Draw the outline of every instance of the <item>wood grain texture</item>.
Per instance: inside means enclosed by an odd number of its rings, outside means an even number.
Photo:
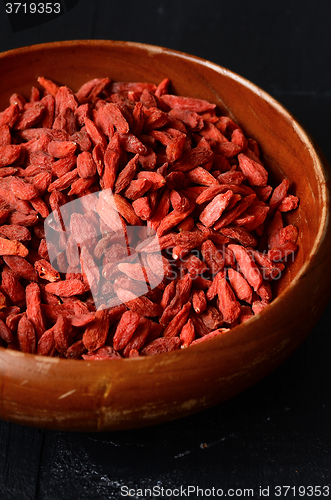
[[[43,433],[40,429],[27,428],[20,426],[13,426],[3,422],[0,427],[0,497],[4,500],[11,498],[12,500],[21,499],[32,500],[36,498],[38,493],[38,484],[43,444]]]

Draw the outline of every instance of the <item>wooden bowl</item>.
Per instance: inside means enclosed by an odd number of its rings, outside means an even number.
[[[226,400],[252,385],[274,369],[296,349],[315,324],[330,295],[330,266],[327,260],[331,249],[329,214],[330,205],[328,167],[309,136],[291,115],[277,102],[262,90],[243,78],[213,63],[182,53],[162,48],[135,43],[94,40],[50,43],[13,50],[0,55],[1,74],[0,109],[7,107],[10,93],[17,92],[28,95],[38,76],[48,77],[75,90],[85,81],[95,77],[108,76],[117,81],[151,81],[157,84],[166,76],[170,78],[174,93],[202,98],[216,103],[223,112],[234,118],[248,135],[256,139],[262,148],[264,159],[275,183],[285,176],[290,180],[294,192],[300,199],[300,207],[288,216],[288,221],[299,227],[299,248],[295,260],[276,284],[277,297],[268,307],[251,320],[212,340],[190,348],[152,357],[121,360],[117,362],[83,361],[42,357],[0,348],[0,376],[1,384],[0,417],[7,420],[46,428],[87,431],[125,429],[151,425],[191,414]]]

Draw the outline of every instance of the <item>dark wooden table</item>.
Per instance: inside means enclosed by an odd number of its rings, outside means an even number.
[[[237,498],[247,496],[261,497],[259,488],[269,488],[269,498],[308,498],[327,497],[331,479],[331,398],[330,394],[331,308],[330,304],[309,337],[290,359],[264,380],[237,397],[212,409],[182,420],[151,428],[118,433],[86,434],[49,431],[0,422],[0,500],[121,499],[131,487],[131,498],[175,498],[176,493],[193,498],[206,498],[221,489]],[[329,27],[331,4],[326,1],[309,2],[280,0],[276,3],[259,0],[206,1],[148,0],[121,2],[80,0],[74,7],[61,17],[35,27],[13,33],[3,9],[0,15],[0,51],[46,41],[82,38],[99,38],[137,41],[161,45],[198,55],[227,67],[259,85],[286,106],[301,122],[315,139],[330,162],[331,158],[330,118],[331,114],[331,37]],[[155,496],[142,495],[138,488],[154,488]],[[305,497],[303,487],[315,487],[314,493],[307,488]],[[193,493],[189,486],[205,490]]]

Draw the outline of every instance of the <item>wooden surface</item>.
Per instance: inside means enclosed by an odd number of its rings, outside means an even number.
[[[261,382],[237,397],[214,408],[184,419],[148,429],[115,433],[69,433],[39,430],[4,422],[0,422],[0,500],[43,499],[119,499],[122,484],[134,489],[158,485],[168,488],[193,485],[203,488],[254,488],[281,485],[298,486],[302,485],[325,486],[330,485],[331,454],[330,439],[331,404],[329,380],[330,376],[330,325],[331,303],[303,345],[276,371]],[[203,8],[201,2],[127,2],[121,7],[102,9],[103,2],[80,0],[77,6],[63,18],[24,32],[12,34],[7,19],[0,14],[0,49],[4,50],[28,44],[70,38],[104,38],[125,39],[162,45],[192,53],[228,67],[264,88],[293,112],[314,137],[330,162],[331,152],[329,119],[331,115],[330,72],[330,37],[328,24],[331,12],[329,3],[321,2],[314,7],[298,1],[280,1],[276,5],[260,1],[207,2]]]

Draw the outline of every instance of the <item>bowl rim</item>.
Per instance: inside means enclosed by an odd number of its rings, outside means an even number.
[[[326,171],[330,169],[327,161],[323,158],[323,162],[319,155],[313,140],[309,133],[286,107],[260,87],[241,75],[218,64],[198,56],[192,55],[182,51],[152,44],[129,41],[98,39],[75,39],[33,44],[8,50],[0,53],[0,63],[3,58],[14,56],[18,54],[31,53],[43,50],[50,50],[63,47],[96,46],[102,45],[111,47],[120,46],[144,50],[153,54],[159,54],[163,53],[206,66],[210,69],[228,77],[244,86],[267,102],[281,114],[284,119],[292,121],[292,125],[296,133],[305,145],[312,159],[315,175],[318,182],[319,194],[323,200],[323,208],[320,218],[317,232],[311,249],[303,265],[292,280],[281,293],[274,298],[270,304],[257,315],[250,318],[249,324],[258,321],[275,308],[280,300],[284,300],[288,294],[293,292],[311,264],[311,258],[316,255],[330,230],[330,218],[328,209],[330,204],[330,195],[326,180],[330,172]],[[102,370],[105,365],[97,360],[84,361],[80,360],[63,358],[55,358],[8,349],[0,346],[0,361],[6,353],[11,356],[20,357],[27,362],[35,363],[36,358],[39,362],[61,366],[68,366],[68,364],[85,367],[91,364],[97,366]],[[163,364],[169,364],[165,362],[183,355],[182,352],[195,352],[204,350],[206,346],[205,342],[192,346],[188,349],[181,349],[148,357],[122,358],[120,363],[146,363],[147,359],[156,358]],[[223,334],[212,338],[206,343],[211,347],[220,346],[221,338],[234,336],[233,332],[240,332],[247,322],[229,329]],[[107,365],[113,366],[112,362]]]

